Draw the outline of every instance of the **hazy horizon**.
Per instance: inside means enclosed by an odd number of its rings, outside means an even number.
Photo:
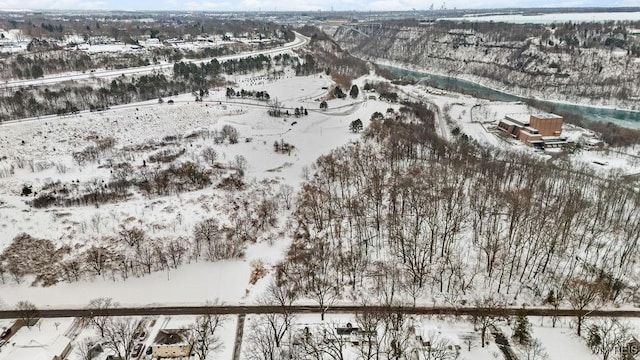
[[[525,0],[514,5],[513,1],[501,0],[480,0],[471,4],[467,1],[456,0],[443,2],[426,2],[418,0],[345,0],[340,1],[330,0],[292,0],[287,2],[286,6],[278,0],[243,0],[239,1],[222,0],[218,1],[204,0],[164,0],[156,1],[146,0],[132,1],[118,0],[112,1],[90,0],[62,0],[54,2],[50,1],[26,0],[0,0],[0,10],[112,10],[135,11],[193,11],[197,10],[208,11],[356,11],[396,11],[429,10],[433,4],[433,10],[449,9],[475,9],[552,8],[583,8],[587,7],[598,8],[629,7],[640,6],[636,0],[616,0],[611,2],[597,1],[576,1],[570,0],[557,2],[545,0],[539,1]]]

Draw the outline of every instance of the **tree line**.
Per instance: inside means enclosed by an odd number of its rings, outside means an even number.
[[[238,71],[243,73],[257,71],[271,66],[272,62],[271,57],[261,55],[238,60],[230,60],[220,63],[215,59],[209,62],[198,64],[181,62],[174,64],[172,78],[160,73],[130,77],[121,76],[108,82],[97,80],[98,87],[81,84],[67,84],[57,87],[53,87],[21,89],[14,91],[6,90],[0,96],[0,121],[56,114],[61,115],[72,114],[84,109],[97,110],[102,110],[114,105],[154,99],[190,92],[196,92],[202,95],[210,88],[221,84],[220,73],[232,74]]]
[[[278,278],[284,283],[296,284],[294,290],[324,306],[337,298],[361,298],[366,295],[390,296],[398,301],[418,301],[433,298],[452,305],[473,301],[478,293],[491,294],[511,302],[527,297],[542,304],[548,293],[562,289],[567,296],[560,302],[582,310],[595,304],[629,302],[637,296],[638,278],[633,269],[638,258],[640,211],[637,206],[638,194],[625,178],[616,174],[599,174],[587,167],[565,163],[551,164],[529,155],[479,147],[467,141],[448,143],[438,138],[433,129],[433,112],[406,107],[382,120],[372,120],[361,141],[341,147],[317,160],[298,197],[295,236],[287,258],[279,267]]]

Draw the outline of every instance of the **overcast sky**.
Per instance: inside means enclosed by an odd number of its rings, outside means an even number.
[[[88,9],[111,10],[209,10],[232,11],[242,10],[251,11],[270,11],[303,10],[308,11],[353,10],[363,11],[376,10],[427,10],[432,3],[435,9],[439,9],[444,5],[447,9],[476,8],[525,7],[593,7],[616,6],[640,6],[640,0],[614,0],[610,1],[598,0],[526,0],[522,1],[504,0],[479,0],[475,1],[463,0],[434,1],[414,0],[290,0],[286,1],[278,0],[55,0],[0,0],[0,9]]]

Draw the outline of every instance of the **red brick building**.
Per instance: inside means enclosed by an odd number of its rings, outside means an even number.
[[[532,115],[526,114],[510,114],[498,123],[498,129],[529,146],[543,149],[549,147],[556,147],[561,146],[566,143],[566,139],[561,137],[563,117],[553,114],[536,114]]]

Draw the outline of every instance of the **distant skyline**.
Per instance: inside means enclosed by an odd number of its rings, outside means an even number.
[[[173,10],[232,11],[331,11],[342,11],[355,10],[359,11],[412,10],[429,10],[432,3],[434,9],[455,9],[510,8],[517,7],[522,8],[543,7],[607,7],[640,6],[639,0],[615,0],[611,1],[595,0],[562,0],[558,1],[540,0],[528,0],[515,2],[511,0],[480,0],[471,2],[467,0],[432,1],[414,0],[292,0],[284,2],[280,0],[133,0],[59,0],[55,1],[29,0],[0,0],[0,10],[18,9],[79,10],[128,10],[132,11],[151,10]]]

